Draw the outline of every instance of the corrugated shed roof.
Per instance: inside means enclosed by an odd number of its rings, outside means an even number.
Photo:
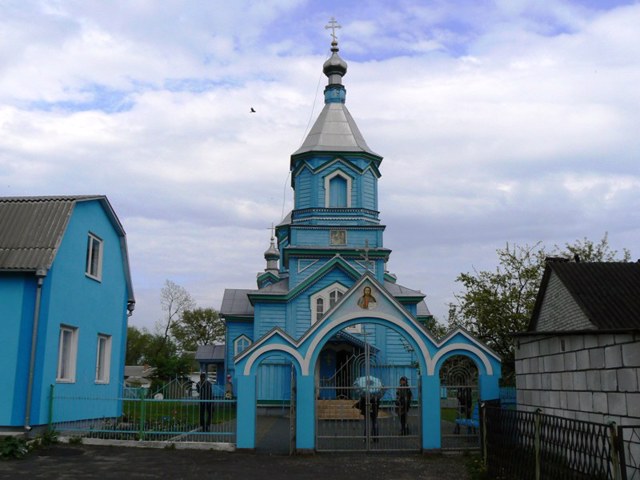
[[[224,361],[225,357],[225,345],[199,345],[194,357],[198,361]]]
[[[534,332],[540,307],[539,303],[544,297],[551,270],[555,273],[592,323],[601,330],[636,329],[640,328],[640,263],[608,262],[578,263],[570,262],[549,262],[547,266],[529,330]]]
[[[32,271],[40,267],[49,268],[52,263],[71,215],[75,203],[79,197],[0,197],[0,270],[13,270]]]

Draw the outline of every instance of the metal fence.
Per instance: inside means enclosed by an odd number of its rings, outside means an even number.
[[[608,425],[569,419],[544,414],[539,411],[533,412],[519,411],[484,405],[481,415],[483,426],[483,454],[491,478],[545,479],[580,480],[584,479],[629,480],[640,479],[637,467],[639,441],[638,437],[639,427],[618,427],[614,424]]]
[[[120,396],[109,398],[56,395],[52,388],[49,425],[61,436],[72,438],[115,440],[153,441],[174,443],[187,442],[225,443],[236,444],[236,401],[217,398],[210,400],[201,400],[189,391],[178,398],[168,398],[161,394],[150,395],[146,389],[123,388]],[[104,411],[116,411],[116,415],[104,416]],[[78,418],[73,412],[82,412],[82,418]]]

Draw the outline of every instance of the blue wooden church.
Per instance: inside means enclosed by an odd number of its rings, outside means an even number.
[[[258,274],[256,287],[249,289],[226,289],[220,311],[226,323],[226,370],[233,376],[238,400],[238,448],[255,448],[256,411],[286,405],[292,419],[292,441],[298,451],[322,449],[324,434],[335,437],[337,432],[323,432],[321,404],[343,402],[343,413],[326,413],[326,418],[350,418],[359,413],[350,407],[359,396],[376,397],[383,410],[387,404],[389,417],[395,417],[391,407],[401,377],[408,378],[416,414],[415,442],[418,448],[439,448],[440,394],[438,371],[441,364],[452,355],[463,354],[478,366],[480,397],[497,398],[500,361],[494,353],[463,331],[457,331],[437,342],[424,325],[431,319],[423,292],[401,285],[387,268],[391,250],[383,245],[385,227],[379,218],[378,189],[382,157],[369,147],[345,104],[346,92],[342,79],[347,74],[347,63],[340,57],[337,40],[334,35],[330,56],[322,68],[329,81],[324,91],[324,107],[300,148],[291,155],[290,168],[295,207],[277,226],[265,254],[266,268]]]

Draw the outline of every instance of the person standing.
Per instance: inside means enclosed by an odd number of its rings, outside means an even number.
[[[396,398],[395,402],[396,408],[396,412],[399,416],[401,427],[401,435],[407,435],[409,432],[407,424],[407,417],[410,407],[411,409],[412,395],[411,389],[408,385],[408,379],[403,375],[400,379],[399,386],[396,391]]]
[[[367,409],[369,414],[370,426],[371,429],[369,433],[373,438],[374,443],[378,441],[378,426],[377,422],[379,406],[379,399],[377,395],[369,395],[369,401],[367,404],[367,395],[363,393],[360,397],[359,401],[352,406],[359,409],[365,420],[364,431],[365,438],[367,435]]]
[[[229,373],[226,378],[225,391],[225,399],[230,401],[233,397],[233,388],[232,377]]]
[[[213,395],[212,384],[207,378],[206,374],[203,371],[200,375],[200,380],[197,384],[197,390],[199,394],[200,401],[199,405],[200,421],[201,428],[204,432],[208,431],[212,421],[213,405]]]

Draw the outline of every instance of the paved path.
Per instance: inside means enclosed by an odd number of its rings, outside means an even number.
[[[26,459],[10,461],[0,461],[0,479],[76,479],[123,480],[164,478],[173,479],[193,479],[214,478],[218,480],[289,479],[314,480],[323,479],[336,480],[379,479],[408,480],[468,480],[465,467],[465,457],[440,455],[348,454],[322,454],[299,456],[202,450],[178,450],[59,444],[32,452]]]

